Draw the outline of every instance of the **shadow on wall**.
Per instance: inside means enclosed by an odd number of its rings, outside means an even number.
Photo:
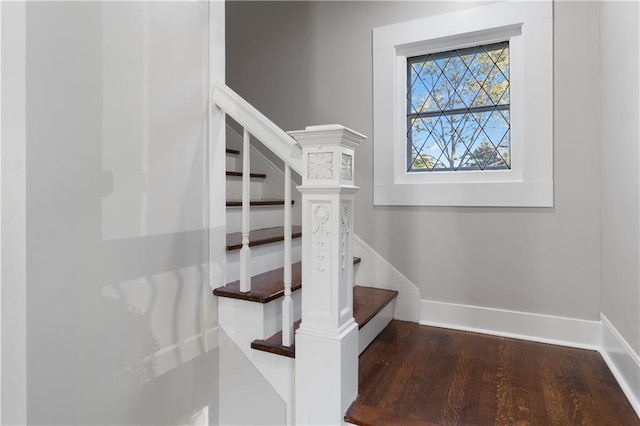
[[[207,318],[213,299],[208,287],[209,274],[205,154],[205,110],[207,55],[207,2],[152,3],[30,2],[26,4],[27,58],[27,388],[28,424],[216,424],[218,419],[218,349],[206,352],[207,332],[215,328],[215,317]]]

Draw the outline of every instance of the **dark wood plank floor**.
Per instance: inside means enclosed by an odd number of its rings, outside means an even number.
[[[393,321],[360,357],[359,374],[359,395],[347,414],[347,421],[361,425],[552,425],[639,426],[640,421],[598,352],[424,326],[409,322]]]

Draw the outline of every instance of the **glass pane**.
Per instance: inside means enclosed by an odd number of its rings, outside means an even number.
[[[408,59],[408,116],[411,129],[408,131],[409,161],[408,171],[422,171],[506,169],[510,167],[509,42],[504,42],[432,54]]]
[[[471,49],[466,49],[458,52],[461,64],[463,66],[465,71],[457,88],[457,93],[462,100],[466,108],[470,107],[477,93],[475,88],[478,83],[470,66],[474,66],[475,62],[474,59],[478,53],[476,48]]]
[[[427,129],[424,123],[421,119],[418,119],[413,121],[410,131],[409,137],[411,142],[411,153],[408,165],[408,171],[418,170],[426,170],[430,168],[429,165],[432,167],[433,162],[428,161],[424,156],[429,155],[424,152],[429,150],[429,143],[432,143],[431,131]]]
[[[420,82],[426,94],[427,92],[426,101],[422,106],[422,111],[439,111],[440,109],[438,106],[436,97],[434,97],[434,93],[437,95],[437,89],[435,93],[434,88],[438,87],[441,74],[435,63],[429,61],[424,63],[424,66],[420,74]]]
[[[419,74],[423,64],[421,62],[416,64],[410,64],[409,76],[410,80],[410,84],[407,97],[408,99],[410,113],[416,113],[420,111],[428,93],[425,87],[421,82],[419,78]]]

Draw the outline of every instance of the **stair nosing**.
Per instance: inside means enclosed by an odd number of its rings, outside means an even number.
[[[284,281],[280,279],[269,283],[279,288],[278,290],[269,294],[264,294],[252,292],[242,293],[239,290],[239,280],[232,281],[223,286],[213,290],[213,295],[220,297],[230,298],[265,304],[278,299],[284,296]],[[279,272],[282,271],[282,277],[284,269],[283,267],[252,276],[252,279],[259,280],[266,275],[280,275]],[[301,279],[294,279],[292,282],[292,291],[298,291],[302,286]],[[292,268],[301,268],[301,262],[296,262],[292,264]],[[358,257],[354,257],[354,265],[359,264],[362,259]],[[270,286],[267,283],[265,286]]]
[[[282,342],[282,330],[272,336],[266,339],[257,339],[251,342],[251,348],[257,350],[287,357],[291,358],[295,358],[295,338],[293,344],[289,347],[281,345],[277,346],[268,344],[267,341],[273,338],[279,334],[280,336],[280,342]],[[294,323],[294,333],[301,324],[301,320],[299,320]]]
[[[275,292],[270,294],[260,294],[251,292],[243,293],[239,292],[239,290],[235,291],[235,287],[239,287],[239,280],[234,281],[226,284],[225,286],[215,289],[213,293],[217,296],[266,304],[271,301],[278,299],[284,295],[284,282],[281,280],[276,280],[275,283],[282,284],[282,288]],[[260,277],[269,274],[273,274],[282,271],[284,276],[284,267],[253,276],[252,279],[260,279]],[[301,288],[301,280],[293,280],[291,290],[296,291]],[[293,268],[301,267],[301,262],[292,263]]]
[[[238,150],[226,148],[225,151],[225,153],[230,155],[234,155],[236,156],[240,154],[240,151]]]
[[[350,406],[343,419],[353,425],[364,426],[373,426],[383,424],[398,426],[400,425],[411,426],[437,426],[439,425],[424,420],[411,418],[400,417],[391,411],[384,409],[372,407],[369,407],[363,404],[357,404],[355,400]]]

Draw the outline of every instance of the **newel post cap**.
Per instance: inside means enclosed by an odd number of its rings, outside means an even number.
[[[306,147],[321,145],[339,145],[353,149],[357,148],[361,142],[367,139],[367,137],[358,132],[338,124],[330,124],[328,125],[323,125],[307,126],[304,130],[292,131],[288,132],[303,148]]]
[[[302,147],[303,173],[302,172],[303,186],[354,185],[354,151],[367,137],[342,125],[334,124],[327,125],[309,126],[304,130],[288,132]]]

